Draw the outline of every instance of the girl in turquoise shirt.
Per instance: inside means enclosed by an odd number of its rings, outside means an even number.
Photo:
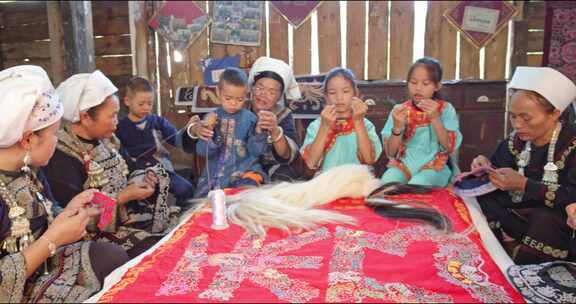
[[[440,99],[438,92],[441,88],[442,70],[440,63],[434,59],[425,57],[416,61],[411,67],[407,77],[410,100],[394,107],[381,133],[386,153],[390,160],[387,171],[383,175],[381,179],[383,183],[396,182],[443,187],[448,184],[454,170],[448,166],[450,155],[459,149],[462,140],[462,136],[459,130],[459,121],[454,107],[448,102]]]
[[[372,123],[365,118],[368,108],[366,104],[360,99],[355,76],[349,69],[341,68],[334,68],[326,74],[323,86],[326,104],[320,116],[308,126],[304,143],[301,149],[302,157],[309,169],[320,169],[325,170],[344,164],[365,164],[372,165],[377,161],[382,151],[380,140]]]

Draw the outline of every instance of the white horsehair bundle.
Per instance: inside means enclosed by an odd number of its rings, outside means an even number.
[[[368,196],[371,192],[380,186],[380,180],[375,177],[369,166],[359,165],[344,165],[326,171],[309,181],[293,183],[284,182],[243,191],[227,197],[227,215],[230,222],[241,226],[251,233],[262,235],[266,235],[266,228],[278,228],[286,231],[308,229],[313,228],[320,224],[331,223],[337,223],[356,224],[355,218],[332,211],[315,208],[341,198],[359,198]]]

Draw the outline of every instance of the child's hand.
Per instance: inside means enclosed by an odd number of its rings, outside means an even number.
[[[405,127],[407,119],[408,113],[408,107],[404,106],[399,106],[401,107],[396,107],[392,112],[392,116],[393,120],[394,128],[398,129],[402,129]]]
[[[321,125],[330,128],[335,124],[337,118],[336,109],[334,105],[326,105],[321,113]]]
[[[194,132],[198,138],[202,139],[207,141],[208,140],[214,136],[214,131],[213,131],[216,125],[218,117],[216,113],[212,112],[213,113],[208,113],[201,122],[199,122],[195,128]]]
[[[197,127],[197,128],[195,132],[198,137],[199,138],[203,140],[207,140],[213,137],[214,133],[215,132],[211,129],[201,124]]]
[[[216,125],[218,117],[218,116],[215,112],[211,112],[206,115],[203,121],[203,125],[208,128],[208,129],[213,130]]]
[[[368,106],[361,99],[357,97],[353,97],[352,100],[351,104],[352,112],[352,117],[354,121],[362,121],[365,116],[368,110]]]
[[[439,103],[431,99],[423,99],[418,103],[418,107],[419,107],[428,115],[430,119],[434,119],[438,117],[439,117]]]

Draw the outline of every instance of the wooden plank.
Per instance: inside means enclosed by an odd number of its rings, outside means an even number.
[[[37,12],[39,7],[46,9],[46,1],[12,1],[10,2],[0,2],[0,10],[11,13],[33,12]]]
[[[485,75],[484,80],[501,80],[505,79],[505,73],[507,61],[506,61],[508,38],[508,25],[506,25],[496,36],[493,40],[488,43],[485,48],[485,58],[484,67]]]
[[[480,79],[480,75],[479,62],[480,61],[479,50],[472,44],[463,37],[463,35],[460,35],[460,72],[459,79]]]
[[[9,59],[38,58],[49,58],[52,56],[50,52],[50,41],[33,41],[29,42],[4,43],[0,45],[4,58]],[[120,36],[117,35],[113,36],[107,36],[100,38],[94,38],[95,50],[97,56],[106,55],[114,55],[131,54],[130,41],[130,36]]]
[[[538,67],[542,66],[542,59],[543,55],[539,54],[533,54],[535,55],[530,54],[528,55],[527,56],[527,66],[531,66]]]
[[[92,6],[93,18],[96,23],[96,20],[106,20],[119,17],[128,18],[129,14],[128,1],[92,1]]]
[[[17,1],[18,2],[4,3],[0,4],[0,8],[5,12],[5,15],[2,26],[7,27],[17,27],[26,24],[37,24],[41,23],[44,24],[48,23],[47,13],[46,15],[47,2],[39,1],[27,2]]]
[[[394,1],[391,3],[390,30],[390,78],[392,80],[401,80],[405,79],[408,70],[412,62],[413,58],[414,21],[414,3],[411,1]]]
[[[541,52],[543,51],[544,43],[544,31],[531,32],[529,31],[526,36],[527,42],[527,52]]]
[[[153,111],[156,114],[161,114],[159,110],[159,105],[162,99],[160,89],[161,89],[159,84],[160,80],[159,73],[156,71],[159,70],[162,61],[158,58],[159,63],[157,64],[156,62],[158,54],[156,50],[156,37],[157,33],[154,31],[148,31],[148,37],[147,41],[148,47],[148,54],[147,58],[149,73],[149,80],[155,89],[157,95],[155,95],[156,100],[154,104]],[[154,9],[156,2],[146,1],[145,4],[146,9],[145,14],[148,20],[153,17],[154,13]]]
[[[130,34],[129,25],[129,17],[118,17],[116,18],[106,19],[94,20],[93,29],[94,35],[99,36],[119,35],[124,34]]]
[[[160,85],[160,97],[161,111],[160,115],[165,116],[172,111],[172,107],[173,103],[171,101],[169,92],[172,86],[171,81],[172,81],[168,72],[168,64],[172,64],[167,59],[168,54],[168,50],[166,48],[166,40],[160,35],[158,35],[158,62]]]
[[[544,20],[546,12],[545,7],[545,1],[529,1],[525,4],[527,4],[525,18],[527,20],[532,20],[530,19],[539,20]]]
[[[436,58],[442,63],[444,75],[443,76],[444,79],[454,79],[456,70],[456,58],[457,36],[457,31],[443,16],[444,12],[454,7],[459,3],[452,1],[430,1],[428,4],[428,10],[426,20],[425,47],[424,52],[425,56]]]
[[[64,1],[60,3],[62,19],[64,21],[63,28],[63,32],[65,48],[65,61],[67,66],[66,71],[69,76],[77,73],[89,73],[93,71],[95,67],[94,35],[92,31],[92,17],[91,6],[89,2],[81,1]]]
[[[136,75],[144,78],[149,79],[148,62],[147,63],[148,51],[148,27],[146,15],[146,3],[143,1],[130,1],[129,6],[129,12],[133,17],[128,19],[133,21],[133,35],[129,36],[128,45],[128,49],[132,52],[131,46],[132,38],[134,42],[134,50]],[[98,52],[98,45],[95,50]]]
[[[536,17],[527,19],[526,20],[528,24],[528,29],[535,29],[544,30],[545,26],[545,18],[541,17]]]
[[[365,45],[366,21],[366,1],[347,1],[347,67],[353,71],[357,79],[364,79]]]
[[[122,100],[125,95],[126,86],[129,80],[133,77],[132,74],[126,74],[122,75],[116,75],[114,76],[110,75],[106,75],[118,89],[118,95],[121,100]]]
[[[284,61],[288,63],[289,62],[288,41],[288,25],[286,20],[271,6],[269,12],[269,23],[271,36],[269,40],[270,46],[270,56]]]
[[[106,55],[118,55],[131,54],[130,36],[126,35],[114,35],[112,36],[107,36],[100,38],[95,38],[95,51],[97,56]]]
[[[511,20],[514,21],[521,21],[525,19],[525,7],[527,6],[526,3],[527,1],[516,0],[511,3],[513,5],[517,12],[516,13]]]
[[[8,13],[2,25],[6,27],[18,27],[27,24],[45,24],[49,22],[46,13],[47,1],[15,1],[17,2],[1,3],[0,5],[0,9]],[[128,6],[127,1],[92,1],[93,17],[94,21],[101,20],[106,20],[119,17],[126,18],[128,17]]]
[[[31,42],[3,43],[0,46],[2,50],[3,58],[8,60],[30,58],[51,58],[50,49],[50,41],[33,41]]]
[[[48,23],[44,23],[42,24],[23,25],[18,27],[3,28],[0,32],[0,40],[3,43],[26,42],[37,40],[43,40],[49,38]]]
[[[53,1],[47,3],[46,12],[49,22],[50,42],[48,42],[49,46],[49,50],[47,53],[45,48],[39,47],[33,47],[30,49],[38,49],[42,50],[42,54],[49,54],[51,62],[51,71],[49,72],[54,86],[57,86],[65,79],[66,73],[65,52],[64,47],[64,37],[61,10],[59,2]],[[46,42],[35,43],[44,46]]]
[[[368,80],[386,79],[388,75],[387,71],[388,51],[388,1],[370,1],[369,4],[368,53]]]
[[[27,61],[23,59],[11,60],[5,60],[3,63],[4,68],[7,68],[19,65],[37,65],[41,67],[46,71],[48,72],[52,70],[51,67],[51,63],[50,59],[46,58],[34,58],[36,59],[31,59]]]
[[[527,63],[527,59],[526,54],[528,46],[527,31],[527,20],[520,20],[518,21],[513,21],[512,25],[513,27],[513,42],[511,48],[512,53],[510,59],[510,70],[512,74],[517,66],[525,66]]]
[[[341,45],[340,22],[340,3],[337,1],[324,1],[319,7],[317,11],[318,17],[318,37],[319,53],[320,73],[326,72],[332,68],[341,66]]]
[[[113,57],[104,57],[98,56],[100,57],[96,57],[96,68],[102,71],[106,75],[113,76],[128,75],[132,75],[132,60],[131,56]]]
[[[311,22],[310,18],[294,30],[293,46],[294,54],[294,58],[293,67],[295,75],[306,75],[311,73],[312,42],[311,33]]]

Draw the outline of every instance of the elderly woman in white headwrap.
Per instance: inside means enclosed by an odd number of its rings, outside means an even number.
[[[548,67],[518,67],[509,85],[511,96],[509,112],[511,124],[514,130],[510,137],[502,142],[490,159],[483,156],[476,157],[471,165],[473,169],[480,166],[492,166],[497,168],[490,173],[490,180],[499,190],[478,198],[480,205],[497,237],[503,239],[503,232],[521,243],[516,247],[515,262],[519,264],[533,264],[560,259],[576,261],[576,250],[570,248],[570,242],[574,242],[574,235],[566,223],[566,206],[575,201],[576,195],[576,129],[573,124],[561,120],[561,114],[576,98],[576,85],[560,72]]]
[[[260,57],[254,63],[249,74],[249,80],[252,90],[252,99],[250,103],[251,110],[258,116],[257,132],[268,132],[268,148],[260,159],[261,164],[271,180],[278,180],[291,181],[297,178],[298,174],[290,165],[298,156],[297,134],[293,117],[290,109],[285,106],[285,100],[297,100],[301,98],[300,90],[290,66],[281,60],[267,57]],[[211,138],[211,131],[207,128],[203,128],[200,123],[192,123],[189,129],[189,134],[203,138]]]
[[[38,66],[17,66],[0,72],[0,112],[4,114],[0,122],[0,238],[0,302],[78,302],[86,299],[101,288],[104,277],[127,260],[126,253],[116,245],[80,241],[84,234],[86,226],[91,217],[97,216],[100,211],[89,206],[94,190],[87,190],[72,198],[64,209],[53,208],[54,200],[44,178],[35,168],[45,165],[54,153],[58,130],[63,111],[62,106],[45,71]]]
[[[160,167],[146,171],[136,171],[132,173],[130,182],[128,182],[128,166],[118,151],[118,142],[114,135],[118,120],[119,101],[116,95],[117,89],[107,77],[98,70],[92,73],[85,73],[72,76],[59,85],[57,92],[64,105],[64,124],[58,135],[57,149],[54,156],[43,170],[55,194],[57,200],[61,203],[88,188],[96,188],[117,201],[116,208],[110,223],[103,228],[90,227],[92,237],[116,243],[126,249],[130,257],[134,257],[152,245],[173,224],[171,210],[166,201],[169,178],[166,172]]]

